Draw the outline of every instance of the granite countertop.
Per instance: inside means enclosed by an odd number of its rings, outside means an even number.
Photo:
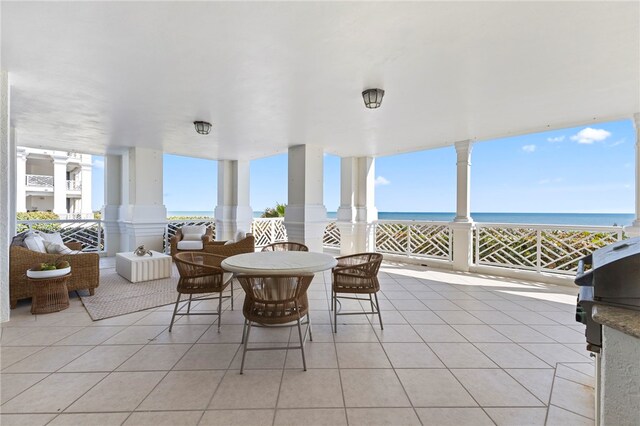
[[[605,305],[601,305],[596,303],[593,307],[593,319],[599,323],[610,327],[637,338],[640,338],[640,311]]]

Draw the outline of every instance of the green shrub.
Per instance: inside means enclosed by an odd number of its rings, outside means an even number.
[[[51,212],[19,212],[15,215],[18,221],[37,221],[58,220],[59,216],[55,213]],[[42,223],[38,224],[32,224],[30,229],[46,232],[57,232],[61,229],[60,224],[54,223]],[[24,224],[17,224],[17,232],[20,233],[30,228]]]

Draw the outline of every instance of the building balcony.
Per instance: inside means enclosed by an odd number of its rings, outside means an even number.
[[[54,188],[54,177],[46,175],[33,175],[27,174],[25,183],[28,188]]]
[[[66,190],[72,192],[80,192],[82,188],[82,186],[81,181],[77,180],[67,180],[66,183]]]

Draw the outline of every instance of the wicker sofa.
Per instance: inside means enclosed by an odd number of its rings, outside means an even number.
[[[18,300],[32,297],[33,291],[32,286],[26,276],[26,270],[35,264],[53,262],[62,258],[70,263],[72,275],[67,282],[68,291],[88,289],[91,296],[99,284],[99,255],[95,253],[84,253],[65,255],[42,253],[19,246],[13,244],[10,248],[10,305],[12,310],[16,307]],[[79,250],[83,247],[78,243],[67,243],[66,246],[73,250]]]
[[[227,257],[239,254],[247,253],[251,253],[255,251],[255,239],[252,233],[248,233],[244,239],[236,242],[227,244],[227,241],[212,241],[204,245],[204,252]]]

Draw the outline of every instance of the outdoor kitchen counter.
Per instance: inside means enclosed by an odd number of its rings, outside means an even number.
[[[600,305],[596,303],[593,308],[593,319],[599,323],[617,330],[634,337],[640,338],[640,311],[605,305]]]

